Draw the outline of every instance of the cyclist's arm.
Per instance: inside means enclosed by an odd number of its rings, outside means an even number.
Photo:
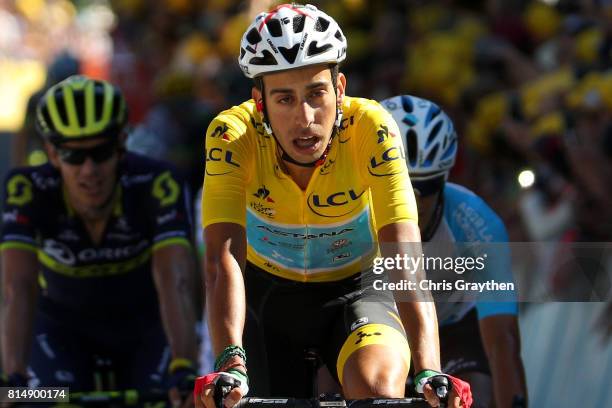
[[[3,371],[7,374],[18,373],[26,377],[26,371],[32,335],[34,315],[38,290],[38,285],[37,281],[39,265],[35,252],[30,250],[14,248],[3,249],[0,255],[2,275],[2,319],[0,327],[1,337]]]
[[[246,232],[244,227],[235,223],[223,222],[208,225],[204,231],[206,249],[205,256],[205,280],[208,321],[214,354],[219,355],[227,345],[237,345],[242,346],[242,335],[245,321],[246,307],[246,301],[243,274],[246,262]]]
[[[511,406],[514,396],[520,396],[527,397],[527,392],[523,367],[520,355],[520,339],[518,321],[516,315],[504,314],[487,316],[479,321],[480,330],[484,348],[487,355],[492,374],[496,407],[502,407]]]
[[[153,254],[153,275],[158,294],[161,315],[164,327],[172,352],[173,358],[184,358],[195,362],[197,354],[197,344],[195,332],[195,320],[196,322],[194,303],[190,289],[195,271],[194,255],[188,245],[172,244],[156,249]]]
[[[433,300],[424,302],[422,296],[430,296],[428,292],[406,290],[408,291],[394,291],[397,307],[409,341],[415,373],[425,369],[440,371],[438,324],[435,307]],[[416,221],[406,221],[386,225],[379,230],[378,235],[381,246],[381,253],[383,257],[394,257],[398,254],[403,258],[404,253],[409,257],[420,257],[421,252],[420,232]],[[421,268],[412,276],[408,270],[391,271],[389,278],[394,281],[401,279],[417,282],[425,278],[424,272]],[[394,243],[411,243],[408,245],[394,245]]]

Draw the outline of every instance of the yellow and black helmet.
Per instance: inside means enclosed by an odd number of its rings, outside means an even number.
[[[69,141],[103,137],[108,138],[118,137],[127,121],[128,113],[125,99],[119,89],[106,81],[91,79],[85,76],[74,75],[52,86],[43,96],[38,103],[36,118],[36,128],[41,135],[52,143],[59,144]]]

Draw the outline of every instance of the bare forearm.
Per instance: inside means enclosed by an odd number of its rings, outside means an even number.
[[[417,373],[423,369],[440,370],[440,358],[438,327],[435,307],[433,302],[399,302],[397,305],[407,334],[415,370]]]
[[[208,321],[214,353],[218,355],[229,345],[242,345],[242,337],[246,314],[245,291],[243,275],[238,265],[231,262],[220,262],[213,264],[207,264],[206,292]]]
[[[524,369],[520,357],[515,349],[511,347],[501,346],[493,350],[489,358],[489,362],[492,374],[496,407],[511,407],[512,401],[515,396],[527,397],[527,391],[525,382]]]
[[[407,335],[416,372],[426,369],[440,370],[440,360],[438,326],[435,304],[429,291],[420,289],[419,282],[426,278],[424,270],[420,266],[415,271],[397,266],[387,271],[390,282],[408,281],[415,286],[405,291],[393,291],[398,310]],[[422,248],[418,226],[416,222],[384,227],[379,231],[379,238],[381,242],[381,254],[387,258],[394,258],[399,254],[401,259],[405,257],[416,259],[421,258]]]
[[[171,248],[165,253],[155,253],[154,258],[154,271],[159,301],[160,313],[165,332],[174,358],[184,358],[195,361],[197,354],[197,345],[195,329],[196,316],[193,297],[189,287],[194,274],[195,262],[190,251],[185,248]]]
[[[520,355],[521,350],[519,325],[516,316],[510,315],[494,315],[480,320],[480,329],[484,348],[488,359],[492,374],[496,406],[500,408],[510,407],[514,396],[527,397],[527,390],[523,364]]]
[[[3,371],[6,373],[19,373],[26,376],[26,369],[29,356],[33,327],[33,323],[37,294],[37,289],[35,285],[21,285],[21,287],[4,287],[2,311],[2,321],[1,334]]]

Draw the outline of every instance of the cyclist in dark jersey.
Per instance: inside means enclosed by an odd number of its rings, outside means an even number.
[[[43,137],[50,163],[41,166],[20,168],[11,171],[4,182],[3,223],[0,235],[3,277],[2,352],[3,370],[12,385],[67,386],[71,391],[96,389],[93,375],[95,358],[112,360],[117,389],[171,386],[171,399],[180,400],[176,386],[193,374],[196,355],[195,315],[188,289],[194,270],[191,242],[190,197],[174,170],[164,163],[126,152],[123,147],[126,135],[123,129],[127,119],[127,109],[121,92],[109,83],[74,75],[49,89],[37,107],[37,128]]]

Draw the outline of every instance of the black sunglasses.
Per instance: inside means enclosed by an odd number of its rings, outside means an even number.
[[[441,191],[444,187],[446,180],[445,174],[438,177],[430,179],[424,180],[411,180],[413,189],[415,193],[419,197],[427,197],[437,193]]]
[[[111,141],[91,148],[79,149],[71,149],[63,147],[58,147],[57,151],[60,158],[63,162],[74,165],[80,165],[84,163],[87,157],[89,157],[96,163],[102,163],[110,159],[114,154],[120,150],[119,145],[116,141]]]

